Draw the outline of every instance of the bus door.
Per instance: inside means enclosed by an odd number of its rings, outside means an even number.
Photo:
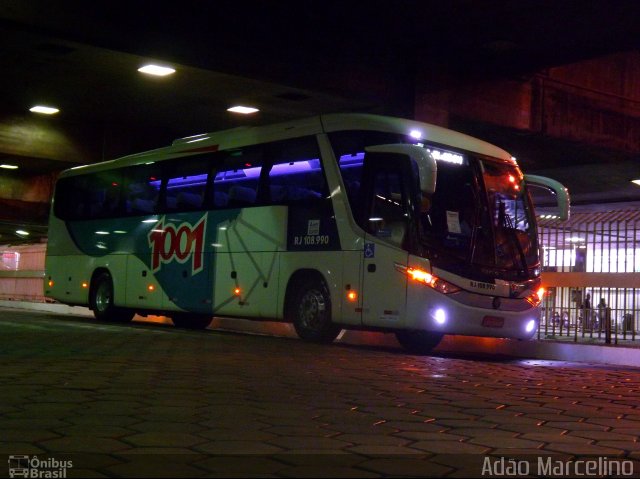
[[[405,156],[376,153],[367,153],[363,173],[364,199],[359,221],[366,231],[363,252],[363,324],[371,326],[392,327],[400,327],[405,316],[407,276],[398,271],[395,264],[406,265],[408,260],[407,244],[410,230],[408,201],[411,172],[410,165]]]

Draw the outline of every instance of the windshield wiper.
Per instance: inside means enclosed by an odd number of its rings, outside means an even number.
[[[503,201],[499,200],[498,222],[504,232],[505,230],[515,245],[521,260],[521,265],[525,274],[528,270],[528,265],[525,254],[510,216],[506,214],[506,208]]]

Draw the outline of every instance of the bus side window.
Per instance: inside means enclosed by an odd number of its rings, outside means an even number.
[[[129,214],[139,215],[156,213],[161,182],[155,171],[146,166],[134,167],[125,170],[125,183],[124,196],[125,212]]]
[[[261,167],[250,166],[246,168],[230,169],[219,170],[216,175],[214,181],[214,206],[220,208],[239,208],[252,206],[256,204],[258,181],[260,175]]]
[[[257,186],[255,183],[247,183],[240,185],[236,184],[231,186],[228,191],[229,203],[229,207],[246,207],[254,205],[256,201],[257,193],[256,194]]]
[[[218,153],[222,158],[216,158],[217,167],[213,185],[213,203],[215,208],[237,208],[278,204],[304,203],[327,196],[326,182],[322,171],[316,137],[303,137],[294,139],[256,145]]]
[[[188,211],[201,209],[204,205],[207,177],[207,173],[202,174],[170,177],[167,182],[165,201],[167,211]]]
[[[168,161],[165,170],[164,208],[168,212],[176,212],[202,210],[208,208],[211,201],[207,201],[209,172],[212,160],[211,155],[197,155],[189,158],[181,157]]]
[[[286,161],[279,162],[273,165],[269,173],[269,181],[270,199],[272,204],[288,204],[308,201],[322,198],[323,193],[326,189],[319,159],[314,159],[306,160]]]
[[[64,219],[89,219],[113,216],[117,214],[120,196],[120,174],[118,170],[79,176],[62,179],[56,191],[56,198],[55,211],[56,215]]]
[[[264,145],[256,145],[217,153],[215,159],[216,169],[213,183],[212,200],[214,208],[242,208],[260,205],[259,196],[259,186],[263,163]]]
[[[108,217],[118,215],[120,208],[121,182],[119,175],[117,181],[112,178],[106,178],[105,186],[105,201],[103,208],[104,215]]]

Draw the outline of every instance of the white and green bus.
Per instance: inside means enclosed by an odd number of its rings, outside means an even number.
[[[299,337],[314,342],[332,342],[343,328],[394,332],[402,346],[413,352],[430,351],[445,334],[528,339],[534,334],[539,316],[541,268],[535,216],[529,191],[532,184],[554,191],[562,215],[568,215],[568,195],[562,185],[550,179],[523,175],[511,155],[498,147],[448,129],[414,121],[368,114],[331,114],[269,126],[244,127],[176,140],[171,146],[62,172],[57,182],[50,216],[44,295],[70,305],[88,305],[99,320],[128,321],[136,314],[165,314],[180,328],[206,328],[213,316],[292,322]]]

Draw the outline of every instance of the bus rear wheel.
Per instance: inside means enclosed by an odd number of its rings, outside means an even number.
[[[437,333],[419,330],[400,330],[395,332],[397,340],[406,351],[412,354],[420,354],[418,355],[428,354],[440,343],[444,335],[441,333]]]
[[[331,321],[331,302],[329,290],[324,281],[314,278],[305,279],[294,288],[288,302],[287,309],[289,318],[293,324],[297,334],[301,339],[318,343],[330,343],[337,337],[342,328]]]
[[[92,283],[89,302],[94,315],[98,320],[124,323],[132,320],[135,313],[130,310],[114,306],[114,295],[113,282],[110,273],[103,272],[98,274]]]
[[[180,313],[182,314],[175,314],[171,316],[172,321],[174,325],[179,328],[185,329],[198,330],[203,330],[207,328],[211,322],[212,318],[210,316],[194,314]]]

